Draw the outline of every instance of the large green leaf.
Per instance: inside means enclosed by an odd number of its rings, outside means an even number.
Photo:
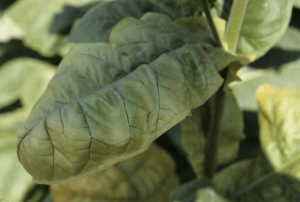
[[[79,1],[69,0],[53,0],[49,1],[31,0],[21,0],[23,1],[18,1],[9,8],[5,13],[10,17],[23,29],[25,36],[24,43],[31,48],[38,51],[43,55],[48,56],[52,56],[57,54],[64,55],[67,53],[71,46],[71,45],[66,42],[65,36],[58,32],[66,29],[73,24],[74,20],[79,17],[78,12],[85,7],[93,3],[101,1],[102,0],[83,0]],[[62,13],[65,15],[60,14]]]
[[[91,9],[80,21],[69,37],[69,41],[77,43],[90,42],[106,42],[109,40],[109,36],[114,26],[124,18],[130,16],[140,18],[144,13],[152,11],[153,12],[164,12],[157,6],[147,1],[142,0],[124,0],[120,1],[112,1],[104,3],[99,4]]]
[[[16,99],[20,99],[22,103],[22,107],[10,112],[0,113],[0,200],[3,201],[16,202],[23,201],[27,194],[35,185],[31,177],[21,165],[18,161],[15,148],[16,148],[16,142],[17,130],[24,122],[34,104],[44,91],[49,80],[54,74],[54,68],[50,65],[34,59],[20,58],[21,59],[16,59],[6,63],[0,68],[0,92],[1,96],[0,103],[0,107],[10,104]]]
[[[129,17],[121,21],[112,31],[109,44],[83,44],[75,47],[62,62],[44,94],[36,105],[23,128],[18,140],[18,153],[20,161],[38,183],[53,183],[83,177],[100,171],[118,162],[129,158],[146,150],[152,141],[186,117],[192,109],[204,104],[216,91],[220,87],[222,80],[209,56],[201,47],[201,38],[180,26],[173,23],[169,17],[160,14],[148,13],[139,20]]]
[[[168,201],[179,183],[175,173],[175,165],[172,159],[165,151],[154,145],[151,145],[147,151],[130,159],[117,164],[103,171],[91,176],[70,182],[51,185],[51,190],[54,201],[59,202],[69,201],[92,202],[107,202],[111,201],[118,202],[164,202]]]
[[[205,162],[205,153],[207,144],[206,140],[211,131],[213,127],[215,127],[214,123],[210,123],[211,117],[213,116],[214,106],[215,101],[216,103],[216,98],[214,95],[205,105],[198,108],[192,111],[192,116],[188,116],[180,123],[182,136],[181,137],[182,145],[186,150],[189,155],[189,159],[197,176],[199,177],[204,175],[203,171]],[[217,159],[219,165],[227,163],[231,161],[236,158],[239,147],[240,141],[244,138],[243,129],[243,120],[241,111],[237,105],[236,100],[228,86],[229,80],[227,80],[224,86],[223,90],[225,94],[225,98],[224,103],[225,108],[223,114],[221,125],[221,133],[218,142],[218,150]],[[228,79],[234,77],[233,73],[229,73]]]
[[[259,202],[268,201],[280,202],[289,201],[297,201],[299,198],[300,179],[299,172],[300,165],[299,160],[300,156],[299,143],[299,124],[300,108],[299,104],[300,92],[300,88],[278,88],[268,85],[264,85],[258,89],[256,96],[261,110],[259,111],[260,129],[260,138],[263,154],[257,159],[243,161],[232,165],[219,173],[214,179],[216,188],[222,194],[236,201],[249,202],[255,201]]]
[[[282,37],[286,30],[290,20],[294,0],[250,0],[248,4],[245,15],[237,48],[237,53],[245,56],[251,61],[252,61],[264,55],[271,47],[275,45],[278,40]],[[232,0],[217,0],[216,7],[218,11],[220,16],[222,15],[225,19],[228,19],[232,2]]]
[[[212,184],[211,180],[205,179],[197,179],[184,184],[180,186],[172,197],[171,202],[230,202],[224,198],[217,193],[215,191]]]

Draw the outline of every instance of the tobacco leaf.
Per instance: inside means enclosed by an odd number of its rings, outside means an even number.
[[[87,8],[94,4],[105,0],[83,0],[79,1],[69,0],[53,0],[49,1],[31,0],[23,0],[16,2],[4,12],[9,17],[21,28],[25,35],[24,38],[24,44],[29,47],[37,51],[44,56],[50,57],[59,54],[63,56],[68,52],[72,45],[67,43],[65,34],[60,33],[60,31],[65,31],[69,29],[77,18],[81,17]]]
[[[149,201],[162,202],[168,201],[179,183],[179,181],[175,173],[175,165],[173,159],[163,150],[154,144],[149,147],[147,151],[132,158],[117,164],[99,173],[74,181],[64,183],[51,185],[51,193],[54,200],[58,202],[63,201],[99,201],[104,202],[108,201],[137,202],[145,202]]]
[[[286,30],[290,20],[294,0],[288,0],[284,1],[280,0],[250,0],[248,4],[245,14],[244,20],[242,26],[237,48],[237,54],[247,57],[249,61],[253,61],[262,56],[272,47],[277,43],[284,34]],[[216,8],[220,16],[228,20],[230,9],[232,4],[232,0],[217,0],[216,4]]]
[[[139,20],[129,17],[121,21],[112,31],[109,44],[82,44],[73,48],[59,66],[56,74],[49,84],[44,94],[35,106],[18,137],[18,154],[20,161],[36,182],[50,184],[87,176],[105,169],[118,162],[125,160],[146,150],[153,141],[170,128],[184,119],[192,109],[204,104],[216,91],[220,87],[222,80],[208,54],[203,50],[200,38],[182,27],[173,23],[169,17],[160,14],[148,13]]]
[[[212,128],[216,126],[210,122],[212,115],[213,117],[214,104],[216,101],[216,97],[212,96],[206,104],[192,111],[192,116],[188,116],[180,123],[181,129],[181,141],[188,154],[193,170],[199,178],[205,174],[203,172],[205,160],[205,148],[207,145],[207,137],[210,133]],[[240,141],[244,140],[242,111],[238,107],[236,100],[228,86],[230,82],[235,75],[234,71],[230,71],[223,89],[225,96],[224,104],[225,108],[223,114],[221,125],[221,133],[218,142],[218,152],[217,157],[218,165],[224,164],[229,162],[236,158],[239,148]]]
[[[300,110],[299,103],[300,91],[299,87],[295,88],[280,88],[267,85],[263,85],[257,90],[256,97],[259,104],[260,140],[263,152],[258,159],[251,159],[242,161],[238,163],[234,164],[217,174],[214,180],[217,191],[223,195],[236,201],[250,202],[251,201],[272,201],[277,202],[290,201],[294,201],[298,200],[300,183],[299,178],[299,142],[298,138],[299,134],[299,122]]]
[[[80,21],[76,27],[72,32],[68,38],[70,42],[80,43],[89,42],[108,42],[110,34],[115,25],[123,19],[123,18],[131,16],[136,18],[140,18],[144,13],[152,11],[153,12],[158,12],[165,13],[160,7],[147,1],[142,0],[123,0],[121,1],[111,1],[99,4],[91,9]]]

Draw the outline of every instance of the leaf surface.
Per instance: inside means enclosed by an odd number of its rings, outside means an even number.
[[[23,165],[37,183],[54,183],[87,176],[105,169],[116,163],[129,158],[146,150],[152,141],[186,117],[190,111],[206,102],[216,91],[222,82],[214,64],[201,46],[199,38],[182,27],[173,23],[169,17],[159,14],[148,13],[138,20],[131,17],[123,19],[112,31],[109,44],[84,44],[74,47],[62,62],[44,94],[36,105],[20,133],[18,140],[18,152],[19,158]]]
[[[239,162],[225,169],[218,174],[214,180],[216,188],[223,195],[237,201],[249,202],[252,201],[272,201],[276,202],[291,201],[296,201],[299,196],[299,190],[300,184],[299,177],[299,160],[300,154],[298,145],[300,108],[299,106],[300,88],[279,88],[268,85],[263,85],[257,91],[256,96],[260,109],[259,113],[260,129],[260,138],[263,154],[257,159],[252,159]]]
[[[292,11],[293,4],[294,0],[288,0],[284,1],[280,0],[252,0],[248,2],[248,3],[238,43],[237,50],[237,54],[245,56],[251,61],[252,61],[264,55],[270,48],[276,44],[284,34],[287,27],[289,23]],[[226,19],[228,19],[232,2],[232,0],[217,0],[216,7],[220,15]]]
[[[149,147],[147,151],[132,158],[117,164],[103,171],[91,176],[70,182],[51,185],[51,192],[54,200],[58,202],[63,201],[98,201],[143,202],[153,201],[160,202],[168,201],[175,188],[177,187],[179,182],[175,173],[175,165],[171,157],[163,150],[154,144]]]
[[[115,25],[123,19],[123,18],[131,16],[136,18],[140,18],[144,13],[152,11],[153,12],[159,12],[164,13],[164,11],[154,4],[147,1],[142,0],[124,0],[120,1],[111,1],[99,4],[91,9],[80,21],[76,27],[72,32],[68,39],[71,42],[79,43],[90,42],[108,42],[110,34]]]

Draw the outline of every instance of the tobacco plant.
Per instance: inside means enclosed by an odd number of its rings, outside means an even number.
[[[195,202],[254,202],[273,201],[277,202],[300,201],[299,163],[300,107],[299,67],[300,43],[299,25],[293,16],[300,13],[298,0],[221,0],[54,0],[50,1],[34,0],[22,0],[0,4],[3,20],[9,21],[15,30],[1,43],[0,62],[0,112],[1,156],[0,165],[4,165],[0,185],[0,199],[6,201],[82,201],[163,202],[168,201]],[[252,67],[264,67],[268,70],[256,70]]]

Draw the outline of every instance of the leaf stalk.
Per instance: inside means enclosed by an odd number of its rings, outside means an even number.
[[[225,33],[224,40],[223,40],[227,50],[228,51],[234,54],[236,51],[239,38],[242,25],[246,11],[248,0],[233,0],[233,5],[230,11],[230,14],[228,22]]]
[[[212,16],[210,12],[210,8],[209,4],[207,0],[201,0],[201,4],[202,4],[205,15],[207,19],[207,21],[209,25],[210,29],[215,40],[216,46],[218,47],[222,47],[222,43],[219,37],[217,30],[213,21]]]

